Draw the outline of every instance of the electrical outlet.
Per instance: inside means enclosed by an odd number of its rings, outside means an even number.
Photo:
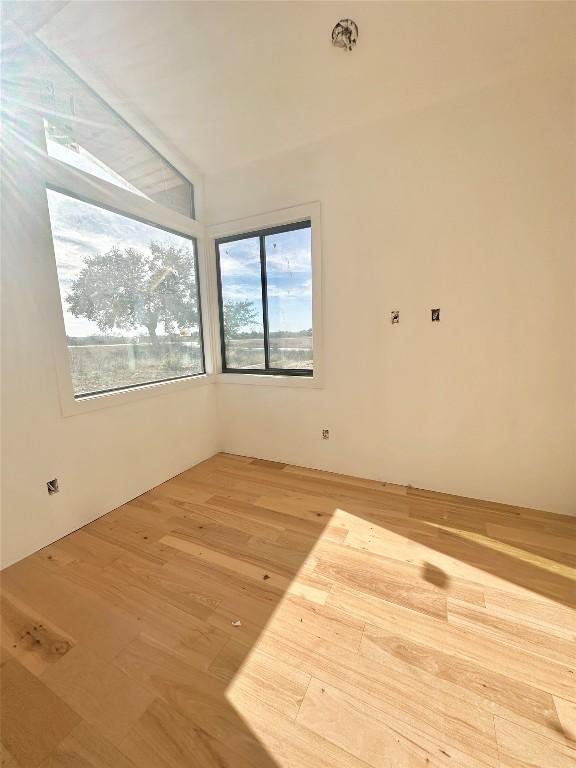
[[[46,485],[47,485],[48,494],[51,495],[55,494],[59,492],[59,487],[58,480],[59,479],[55,478],[52,480],[48,481]]]
[[[391,323],[394,324],[398,324],[399,322],[399,310],[394,310],[392,311],[391,312]]]
[[[329,439],[330,435],[329,429],[323,429],[322,432],[322,439],[327,440]]]
[[[435,309],[431,309],[431,318],[432,322],[439,322],[440,320],[440,310],[441,309],[437,308]]]

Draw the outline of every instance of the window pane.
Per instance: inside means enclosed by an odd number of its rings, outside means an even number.
[[[47,150],[50,156],[122,188],[148,198],[189,217],[194,217],[193,185],[156,151],[70,69],[54,56],[44,44],[36,40],[21,49],[19,57],[9,63],[3,75],[3,85],[8,91],[8,100],[15,105],[25,104],[43,121]]]
[[[51,190],[47,190],[50,217],[75,396],[204,373],[194,240],[161,229]]]
[[[224,320],[225,360],[227,368],[261,369],[265,367],[263,320],[262,302],[260,249],[258,236],[229,242],[220,243],[218,247],[222,294],[221,298]]]
[[[265,236],[269,332],[270,368],[313,369],[312,302],[311,228],[307,227]]]

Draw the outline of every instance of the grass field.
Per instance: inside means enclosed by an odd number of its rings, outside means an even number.
[[[155,345],[148,339],[120,339],[112,337],[94,344],[89,338],[84,344],[80,338],[69,344],[70,366],[76,396],[113,389],[135,386],[156,381],[198,374],[204,372],[200,345],[197,340],[160,338]],[[312,336],[296,336],[283,338],[273,336],[270,340],[270,363],[273,368],[313,369]],[[260,369],[264,368],[264,352],[263,339],[242,338],[228,340],[228,367]]]
[[[313,369],[313,340],[311,336],[275,337],[270,337],[270,366],[279,368],[308,369]],[[264,368],[264,343],[263,338],[243,338],[239,339],[228,339],[227,344],[227,364],[229,368],[249,368],[260,369]]]
[[[176,341],[160,340],[156,345],[147,340],[134,343],[119,342],[78,345],[69,345],[70,362],[75,394],[79,395],[117,388],[127,387],[172,378],[197,374],[203,372],[201,349],[198,341]]]

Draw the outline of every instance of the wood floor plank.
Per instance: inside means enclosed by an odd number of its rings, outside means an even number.
[[[448,691],[438,688],[430,683],[356,654],[351,654],[326,640],[304,636],[290,640],[283,634],[276,634],[272,624],[259,640],[256,648],[274,657],[278,656],[299,669],[337,688],[344,693],[360,698],[368,705],[374,706],[408,726],[417,728],[430,736],[449,730],[452,744],[463,751],[475,750],[478,755],[494,755],[493,715],[480,709],[456,689]]]
[[[201,621],[205,621],[211,614],[218,604],[218,600],[204,600],[191,583],[181,571],[177,575],[169,569],[169,562],[160,568],[155,566],[150,567],[148,563],[138,560],[128,553],[113,562],[106,570],[107,577],[117,580],[149,595],[151,601],[155,601],[161,598],[169,605],[184,612]]]
[[[329,477],[318,478],[314,477],[309,478],[298,474],[292,474],[289,489],[304,494],[329,497],[337,502],[344,502],[348,500],[373,504],[377,507],[403,503],[404,499],[396,493],[387,493],[385,485],[375,488],[364,485],[360,483],[347,485],[336,479]],[[222,481],[228,479],[232,485],[246,490],[257,484],[256,490],[260,496],[262,487],[284,491],[287,486],[284,473],[251,465],[240,468],[229,468],[218,473]]]
[[[448,620],[450,624],[460,627],[476,634],[482,634],[493,639],[526,651],[570,666],[576,664],[576,651],[574,639],[566,639],[532,625],[519,621],[500,612],[492,611],[490,607],[476,606],[448,599]]]
[[[161,700],[156,700],[134,726],[121,745],[122,752],[139,768],[210,768],[251,768],[243,756],[235,751],[234,744],[224,739],[218,739],[193,722],[184,717],[181,713]],[[254,749],[257,755],[255,764],[264,768],[274,768],[273,763],[263,750],[258,750],[257,744]]]
[[[284,473],[297,475],[318,480],[327,480],[342,483],[347,486],[357,487],[361,487],[397,494],[404,496],[407,494],[407,487],[382,481],[368,479],[321,470],[291,465],[286,465],[283,470]]]
[[[57,663],[46,669],[42,675],[41,680],[87,722],[94,726],[107,738],[114,743],[120,742],[133,724],[141,716],[153,699],[148,691],[133,681],[115,666],[109,664],[99,657],[91,650],[78,646]]]
[[[172,534],[162,537],[161,542],[167,546],[183,552],[210,564],[258,581],[262,580],[265,576],[269,576],[272,584],[284,589],[288,587],[290,582],[286,577],[277,573],[273,573],[271,568],[261,566],[221,552],[217,550],[188,540]]]
[[[516,725],[500,717],[495,717],[495,725],[497,740],[501,757],[501,765],[507,768],[573,768],[576,763],[576,750],[568,746],[562,745],[538,735],[527,732]]]
[[[51,574],[42,569],[37,563],[24,560],[3,572],[3,586],[10,594],[30,606],[42,617],[79,643],[96,650],[100,656],[109,659],[116,655],[121,648],[142,630],[137,621],[123,612],[118,610],[107,600],[100,597],[98,589],[85,588],[78,577],[77,568],[73,568],[68,579],[62,577],[64,566]]]
[[[276,520],[274,515],[266,513],[260,506],[232,499],[215,494],[201,507],[202,514],[210,514],[223,523],[252,534],[272,538],[274,533],[279,534],[286,530],[285,519]]]
[[[231,633],[234,638],[247,645],[254,643],[258,638],[273,614],[279,599],[278,595],[271,592],[255,597],[247,591],[240,593],[233,591],[230,595],[225,597],[207,622],[211,625],[224,632]],[[240,626],[233,626],[234,622],[240,622]]]
[[[407,531],[394,526],[377,526],[368,521],[358,520],[350,530],[345,542],[346,546],[384,558],[383,567],[391,565],[396,573],[401,573],[399,561],[403,562],[405,576],[413,582],[415,574],[419,581],[427,582],[437,593],[458,600],[484,606],[484,590],[473,580],[477,574],[462,570],[460,562],[433,550],[436,532],[419,536],[417,542],[411,540]]]
[[[203,504],[183,504],[183,508],[179,510],[174,510],[177,515],[168,519],[167,525],[171,531],[177,528],[189,528],[193,530],[205,530],[210,526],[224,527],[228,530],[236,531],[236,534],[242,533],[248,537],[254,536],[263,538],[269,541],[275,541],[284,530],[283,526],[260,519],[255,507],[251,505],[244,505],[244,509],[235,506],[233,511],[227,509],[224,503],[218,504],[217,497],[212,497],[209,501]],[[206,534],[202,533],[202,538],[207,544]],[[246,509],[251,510],[252,514],[248,513]]]
[[[554,697],[554,701],[560,725],[561,732],[569,745],[576,747],[576,703],[565,700],[558,697]]]
[[[437,766],[451,766],[456,765],[476,768],[479,764],[478,758],[454,748],[447,733],[438,739],[426,734],[410,724],[394,719],[390,714],[370,705],[365,701],[344,693],[334,686],[313,678],[309,686],[297,719],[300,723],[359,758],[375,768],[389,768]],[[481,764],[498,767],[498,755],[495,742],[493,749],[482,756]]]
[[[6,662],[0,669],[0,688],[2,692],[0,699],[0,717],[2,742],[14,760],[24,768],[37,768],[46,758],[81,721],[78,714],[34,675],[15,660]]]
[[[66,553],[68,560],[64,565],[75,562],[87,562],[102,567],[112,562],[116,559],[126,554],[126,549],[121,543],[103,539],[92,534],[93,529],[90,525],[65,537],[47,550],[51,555],[55,547],[57,553]],[[124,514],[124,507],[109,514]],[[139,553],[134,552],[133,557],[142,557]]]
[[[41,768],[137,768],[137,764],[134,763],[110,742],[105,739],[96,729],[82,722],[62,741],[58,747],[42,764]]]
[[[493,577],[490,582],[496,589],[527,595],[531,593],[553,600],[572,609],[576,608],[575,570],[549,558],[547,554],[539,556],[518,546],[499,543],[484,536],[471,535],[468,531],[440,530],[436,547],[446,554],[460,559]]]
[[[488,523],[485,530],[489,536],[497,540],[523,545],[530,545],[547,550],[553,550],[558,552],[576,555],[576,523],[570,526],[566,524],[565,535],[552,535],[547,531],[524,527]]]
[[[240,686],[230,692],[229,700],[234,709],[241,715],[259,741],[273,759],[273,765],[262,763],[263,768],[329,768],[368,768],[368,764],[334,742],[324,738],[309,728],[280,714],[260,698],[248,693]]]
[[[179,654],[149,643],[143,638],[132,643],[120,656],[117,663],[133,678],[156,694],[158,699],[172,711],[176,712],[187,723],[187,727],[201,744],[206,747],[206,758],[220,756],[221,762],[207,763],[217,765],[223,764],[232,766],[231,754],[235,754],[238,763],[249,765],[259,765],[262,758],[262,749],[256,738],[245,727],[242,721],[225,697],[226,686],[223,681],[207,672],[192,666]],[[159,707],[157,701],[135,725],[128,736],[138,735],[138,742],[142,739],[142,722],[154,715],[153,720],[157,720],[159,710],[163,720],[171,718],[165,706]],[[180,737],[177,733],[168,733],[169,744]],[[126,750],[126,742],[121,747],[130,757],[135,752]],[[228,762],[222,762],[226,754]]]
[[[533,686],[529,677],[521,682],[507,676],[505,666],[497,673],[490,670],[477,661],[467,660],[441,650],[422,641],[417,643],[405,635],[394,635],[393,625],[389,630],[368,625],[362,643],[360,653],[384,665],[392,677],[398,674],[407,674],[410,679],[415,678],[434,691],[440,691],[454,699],[464,698],[467,704],[479,712],[498,714],[506,719],[516,723],[524,729],[563,743],[569,742],[554,707],[555,698],[551,694]]]
[[[307,572],[304,566],[299,572],[288,588],[288,594],[303,598],[310,602],[316,603],[320,605],[325,605],[329,597],[331,588],[331,583],[314,572]]]
[[[521,649],[507,645],[487,636],[474,634],[467,629],[451,625],[416,611],[411,611],[401,606],[396,606],[391,603],[384,605],[372,596],[361,593],[351,600],[350,591],[338,590],[331,595],[327,604],[347,607],[354,615],[401,637],[407,637],[430,648],[446,652],[463,659],[468,660],[496,673],[503,671],[513,680],[523,682],[529,674],[532,685],[544,691],[571,699],[575,692],[574,682],[576,674],[576,667],[549,661]]]
[[[208,519],[204,519],[195,515],[193,521],[189,518],[175,522],[169,533],[174,536],[220,550],[239,551],[244,551],[253,538],[249,533],[217,523]]]
[[[323,542],[322,548],[316,552],[317,562],[314,571],[321,575],[344,587],[356,589],[392,602],[432,616],[446,618],[446,596],[434,586],[421,579],[418,574],[418,569],[409,564],[400,563],[396,566],[380,557],[331,542]]]
[[[186,643],[191,636],[195,637],[197,633],[205,628],[205,621],[196,617],[197,610],[195,601],[193,610],[184,610],[167,601],[162,594],[155,594],[150,591],[146,582],[139,586],[123,579],[119,570],[99,569],[85,563],[77,563],[72,567],[66,566],[62,572],[62,579],[80,585],[86,590],[96,594],[116,609],[130,622],[131,628],[136,628],[115,649],[116,653],[140,632],[145,631],[170,645]],[[213,612],[209,609],[208,616]]]
[[[301,597],[288,595],[282,601],[276,610],[272,620],[275,632],[281,632],[291,637],[297,637],[301,635],[323,638],[329,640],[333,643],[354,653],[359,650],[365,624],[345,612],[333,607],[317,604]]]
[[[240,671],[250,649],[250,645],[234,639],[230,638],[224,646],[218,653],[208,667],[210,674],[221,680],[227,684],[231,683]]]
[[[36,675],[40,675],[47,666],[55,663],[73,648],[75,643],[73,638],[49,622],[40,614],[18,599],[5,592],[1,597],[0,615],[2,644],[8,649],[11,655]]]
[[[380,629],[368,626],[362,642],[361,654],[390,668],[393,660],[397,660],[426,674],[460,688],[468,695],[473,694],[484,700],[482,707],[489,712],[511,711],[526,719],[546,726],[554,719],[554,701],[552,695],[530,685],[528,681],[520,682],[513,680],[504,674],[491,671],[478,664],[421,643],[415,643],[406,637],[387,633]],[[473,696],[469,696],[471,703],[477,699]]]
[[[152,563],[163,564],[167,559],[159,543],[162,533],[157,527],[132,521],[124,517],[117,521],[108,521],[106,515],[88,526],[85,531],[90,535],[99,538],[104,542],[116,545],[121,544],[123,549]]]
[[[11,753],[7,749],[3,744],[0,744],[0,765],[3,768],[21,768]]]
[[[525,594],[517,594],[484,588],[486,606],[495,611],[500,610],[506,611],[507,615],[515,617],[520,623],[531,623],[541,627],[552,634],[570,639],[576,634],[576,610],[564,606],[533,593]]]
[[[207,669],[211,661],[225,644],[224,642],[211,659],[206,657],[202,652],[194,654],[193,649],[173,648],[162,644],[158,639],[143,634],[134,640],[120,652],[114,662],[114,666],[128,677],[153,694],[155,698],[164,696],[165,685],[164,681],[174,680],[186,684],[191,684],[197,671]]]
[[[235,600],[238,596],[242,598],[252,598],[263,604],[269,603],[272,610],[283,590],[270,585],[271,579],[263,579],[256,581],[248,576],[243,576],[231,570],[215,569],[212,564],[202,559],[192,558],[187,554],[174,550],[176,556],[172,561],[164,566],[162,570],[162,579],[166,578],[170,583],[177,582],[182,590],[189,592],[191,599],[205,604],[215,610],[225,601]]]
[[[240,515],[244,518],[247,517],[255,522],[264,523],[273,526],[280,532],[294,532],[313,537],[318,536],[319,532],[323,531],[327,521],[331,519],[333,510],[326,500],[320,499],[323,511],[315,510],[298,514],[292,514],[292,510],[302,507],[301,502],[294,503],[294,498],[288,498],[288,490],[285,497],[256,497],[255,503],[247,503],[217,495],[212,497],[210,503],[227,513]],[[287,508],[288,504],[292,505]]]
[[[278,658],[273,658],[256,650],[251,652],[246,656],[246,648],[231,640],[209,668],[212,672],[215,664],[221,671],[226,660],[219,658],[223,655],[231,660],[229,670],[244,655],[239,666],[231,677],[231,682],[226,695],[233,698],[236,690],[241,689],[247,694],[265,700],[268,706],[276,710],[287,718],[295,719],[299,710],[310,681],[310,676]]]
[[[188,482],[174,478],[152,489],[145,494],[147,500],[157,501],[169,504],[173,501],[181,500],[186,502],[201,503],[205,502],[214,494],[213,490],[200,487],[199,482],[195,482],[193,475]],[[186,473],[183,473],[179,478],[184,478]]]

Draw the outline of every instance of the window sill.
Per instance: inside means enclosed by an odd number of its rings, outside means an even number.
[[[205,385],[214,382],[214,374],[203,374],[176,380],[147,384],[128,389],[105,393],[92,395],[79,399],[61,396],[61,405],[62,415],[66,417],[94,411],[103,408],[114,407],[119,405],[130,404],[150,397],[176,393],[191,388]]]
[[[256,374],[220,373],[216,375],[216,384],[232,384],[264,386],[289,387],[319,389],[323,387],[320,375],[317,373],[312,376],[305,376]]]

